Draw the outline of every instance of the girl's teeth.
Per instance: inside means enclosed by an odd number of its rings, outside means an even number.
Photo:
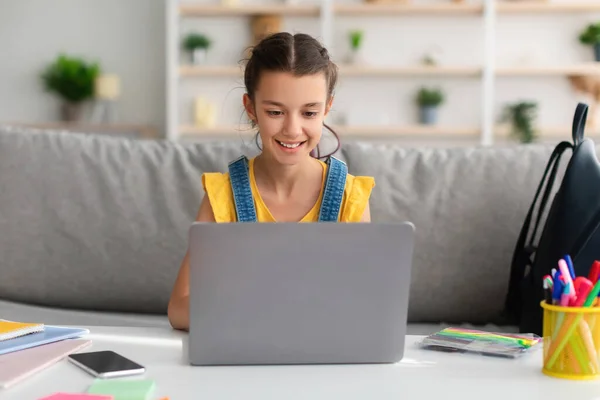
[[[298,147],[300,144],[301,143],[291,144],[287,144],[280,142],[279,143],[279,144],[287,148],[292,148],[290,149]]]

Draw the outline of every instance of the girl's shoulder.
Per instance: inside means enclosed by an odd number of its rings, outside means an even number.
[[[202,184],[205,194],[208,198],[212,208],[215,219],[218,222],[235,222],[235,209],[233,203],[233,194],[230,182],[229,172],[206,172],[202,174]]]
[[[341,209],[340,220],[342,222],[360,222],[370,199],[372,191],[375,186],[375,181],[374,177],[368,176],[355,176],[351,174],[347,174]]]

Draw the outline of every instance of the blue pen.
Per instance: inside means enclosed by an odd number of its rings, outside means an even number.
[[[561,275],[560,271],[557,271],[554,282],[553,287],[552,297],[553,301],[554,304],[558,304],[560,302],[561,296],[564,290],[564,285],[560,279],[560,275]]]
[[[564,258],[567,264],[572,280],[574,280],[576,277],[574,269],[574,266],[571,257],[568,255],[567,254]]]

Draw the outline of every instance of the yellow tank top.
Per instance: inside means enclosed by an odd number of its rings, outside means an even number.
[[[236,222],[235,205],[229,177],[229,173],[203,173],[202,178],[202,184],[205,192],[209,199],[216,222]],[[372,190],[375,185],[374,178],[363,176],[355,176],[348,174],[346,181],[340,212],[339,222],[360,222],[365,209],[368,203]],[[249,163],[249,176],[252,193],[254,200],[258,222],[276,222],[261,197],[256,184],[254,173],[254,158],[250,158]],[[312,208],[299,222],[317,222],[324,188],[323,186],[317,201]],[[326,164],[320,161],[323,167],[323,182],[325,182],[327,170]]]

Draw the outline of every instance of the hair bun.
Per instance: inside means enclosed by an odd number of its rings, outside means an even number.
[[[324,47],[322,48],[321,48],[320,52],[321,56],[327,59],[329,59],[329,54],[328,50]]]

